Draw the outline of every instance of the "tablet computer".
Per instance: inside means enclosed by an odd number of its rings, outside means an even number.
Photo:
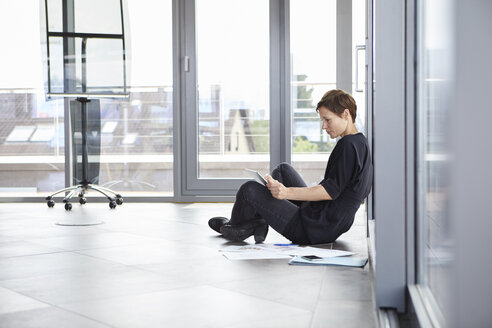
[[[263,177],[259,172],[254,170],[248,169],[247,168],[244,170],[248,171],[253,178],[262,184],[266,186],[267,184],[266,180]]]

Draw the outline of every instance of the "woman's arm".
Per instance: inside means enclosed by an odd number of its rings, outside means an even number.
[[[309,187],[286,187],[278,181],[267,175],[266,177],[267,183],[267,187],[270,191],[273,197],[280,199],[296,200],[305,201],[311,201],[332,200],[331,196],[328,193],[324,187],[320,185]]]

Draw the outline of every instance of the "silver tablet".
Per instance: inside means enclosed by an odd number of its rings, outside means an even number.
[[[246,168],[245,170],[249,172],[251,176],[259,182],[266,186],[267,184],[267,182],[259,172],[254,170],[248,169]]]

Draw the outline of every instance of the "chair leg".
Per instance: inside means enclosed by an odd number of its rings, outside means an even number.
[[[104,194],[103,192],[108,193],[113,193],[116,198],[121,197],[121,195],[110,189],[102,186],[89,184],[89,188],[96,190]]]
[[[66,203],[70,202],[71,198],[80,191],[81,187],[80,185],[78,186],[75,187],[77,188],[73,188],[73,189],[68,195],[64,197],[63,202]]]
[[[46,197],[46,200],[49,200],[53,198],[53,196],[54,196],[60,193],[71,191],[80,187],[80,185],[76,185],[76,186],[67,187],[57,191],[49,196]]]
[[[47,197],[46,198],[48,207],[54,207],[55,203],[52,197],[60,193],[69,192],[63,199],[65,206],[66,211],[71,210],[72,206],[70,202],[72,198],[77,194],[79,198],[79,203],[82,205],[86,203],[85,193],[88,189],[97,191],[106,197],[109,201],[109,207],[112,209],[116,208],[117,205],[123,205],[123,200],[122,195],[110,189],[96,185],[90,184],[80,184],[78,185],[69,187],[62,189]]]
[[[114,198],[98,186],[96,185],[89,184],[88,186],[87,184],[87,188],[91,190],[94,190],[102,194],[109,200],[114,200]]]

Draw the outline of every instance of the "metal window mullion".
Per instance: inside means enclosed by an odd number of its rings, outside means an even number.
[[[415,169],[416,179],[416,209],[415,232],[415,249],[416,253],[415,270],[415,284],[425,285],[426,281],[426,263],[425,254],[427,234],[427,230],[425,225],[426,219],[426,191],[427,171],[425,165],[425,131],[427,131],[427,117],[423,110],[425,107],[425,87],[423,83],[425,79],[424,72],[424,66],[425,62],[421,59],[425,58],[424,48],[421,46],[425,41],[423,30],[423,9],[420,2],[416,2],[417,22],[416,26],[417,40],[416,49],[417,53],[416,64],[417,69],[416,74],[417,83],[416,96],[416,124],[416,165]]]
[[[64,99],[64,129],[65,151],[65,187],[68,187],[72,185],[73,175],[72,140],[70,106],[70,102],[68,99]],[[64,91],[73,89],[69,83],[74,83],[76,82],[68,79],[69,74],[67,69],[71,66],[66,62],[67,58],[74,58],[75,50],[75,44],[74,40],[69,41],[67,38],[63,38],[63,43],[64,87]],[[74,0],[63,1],[63,31],[72,32],[74,29]],[[72,76],[75,76],[75,72],[71,72]],[[72,69],[75,70],[75,65],[72,65]],[[48,7],[46,7],[46,12],[48,12]],[[50,39],[48,35],[46,39]]]
[[[374,116],[373,97],[373,81],[374,77],[373,72],[373,61],[374,57],[373,40],[373,0],[367,0],[366,3],[366,72],[366,112],[366,120],[365,125],[371,153],[373,153],[373,120]],[[373,201],[373,193],[372,190],[367,199],[367,219],[369,220],[374,219],[373,210],[374,206]],[[369,222],[367,225],[367,233],[368,237],[372,237],[370,235]]]
[[[337,0],[336,7],[337,14],[336,17],[336,33],[337,37],[336,46],[336,85],[338,89],[344,90],[347,92],[352,93],[352,17],[352,0]]]
[[[45,26],[46,40],[47,68],[47,79],[48,93],[52,92],[51,91],[51,72],[50,65],[51,67],[50,56],[50,40],[48,36],[49,31],[49,27],[48,6],[48,0],[45,0],[44,4],[45,18]]]
[[[405,74],[406,70],[405,61],[405,0],[377,0],[376,5],[376,37],[377,82],[374,106],[377,112],[377,118],[374,122],[374,194],[375,199],[374,214],[376,220],[375,231],[376,237],[376,301],[378,307],[392,307],[403,313],[406,307],[406,268],[405,264],[406,250],[406,218],[405,203],[407,178],[406,173],[405,124],[406,115],[405,110]]]
[[[120,0],[121,30],[122,39],[121,37],[122,45],[123,54],[122,52],[123,65],[123,84],[124,82],[123,91],[125,93],[127,93],[127,72],[126,59],[127,59],[126,54],[127,48],[126,50],[125,31],[124,21],[125,23],[123,8],[123,0]]]
[[[183,112],[182,108],[183,100],[181,97],[182,91],[184,88],[184,77],[180,66],[181,58],[184,49],[182,49],[184,24],[183,9],[183,2],[179,0],[173,0],[172,3],[172,31],[173,61],[173,159],[173,188],[174,198],[180,201],[184,184],[185,186],[184,174],[187,170],[182,170],[184,161],[183,155],[184,151],[182,136],[181,131],[183,130],[181,125],[183,120]]]
[[[197,59],[196,42],[195,25],[196,19],[195,4],[195,0],[185,0],[181,2],[181,17],[183,21],[182,27],[181,48],[183,52],[180,55],[178,68],[183,76],[182,93],[183,97],[181,102],[182,108],[182,140],[185,169],[183,173],[182,182],[184,187],[182,190],[183,194],[189,194],[189,190],[192,182],[198,180],[198,117],[197,113],[198,99],[198,92],[196,63]],[[186,72],[184,71],[185,59],[188,67]]]
[[[290,62],[290,2],[281,0],[271,0],[270,3],[270,168],[272,169],[282,162],[291,162],[291,128],[292,124],[290,79],[291,75]]]
[[[406,18],[405,63],[406,67],[405,78],[405,96],[406,100],[405,121],[406,168],[405,170],[406,180],[406,243],[406,273],[407,285],[415,284],[416,280],[416,222],[417,204],[416,200],[417,196],[416,163],[417,155],[416,148],[417,142],[416,138],[417,134],[416,95],[416,45],[416,27],[415,2],[411,1],[406,1]]]

